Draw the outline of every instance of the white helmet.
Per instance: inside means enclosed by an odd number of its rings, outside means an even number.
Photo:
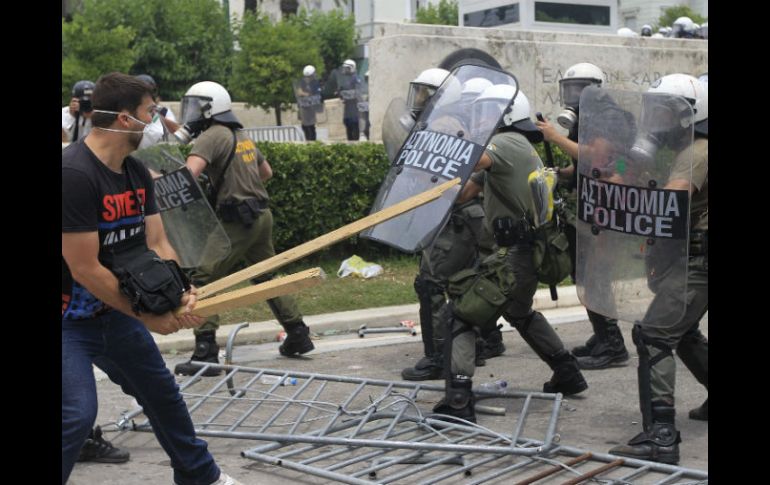
[[[204,81],[195,84],[189,88],[182,98],[181,105],[181,123],[184,124],[193,121],[212,118],[218,121],[228,123],[240,123],[231,111],[231,98],[226,89],[221,85],[215,82],[209,81]]]
[[[303,76],[313,76],[316,72],[316,71],[315,67],[311,65],[308,65],[303,68]]]
[[[652,35],[652,27],[648,24],[644,24],[641,28],[641,36],[651,37]]]
[[[356,70],[356,62],[351,59],[346,59],[342,65],[342,71],[348,74],[353,74]]]
[[[530,137],[533,136],[538,139],[533,141],[542,141],[542,133],[531,120],[530,115],[530,104],[526,95],[520,90],[516,94],[516,87],[509,84],[497,84],[489,87],[482,92],[475,101],[474,104],[490,104],[484,102],[493,101],[497,101],[498,110],[504,110],[514,95],[516,96],[510,109],[506,110],[503,116],[502,125],[508,127],[512,126]],[[494,117],[495,113],[490,113],[489,116]]]
[[[657,32],[657,33],[651,35],[651,38],[665,38],[665,37],[661,32]]]
[[[680,38],[685,37],[687,32],[691,32],[692,28],[693,21],[688,17],[683,16],[676,19],[672,26],[671,37]]]
[[[476,77],[468,80],[463,83],[461,93],[462,100],[469,103],[476,99],[484,90],[493,85],[493,83],[486,78]]]
[[[622,37],[635,37],[639,36],[634,31],[627,27],[622,27],[617,30],[617,35],[621,36]]]
[[[435,93],[438,88],[449,75],[449,71],[439,68],[430,68],[423,71],[410,83],[407,101],[407,106],[415,118],[421,113],[428,101]]]
[[[560,96],[563,106],[567,106],[575,108],[579,105],[580,94],[585,87],[592,84],[603,87],[605,77],[603,71],[595,65],[590,63],[578,63],[568,68],[563,78],[559,80]]]
[[[678,95],[684,97],[693,106],[694,116],[693,120],[682,120],[682,127],[689,126],[692,122],[696,123],[708,119],[708,90],[707,85],[690,75],[677,73],[664,76],[652,83],[647,93],[660,93]]]

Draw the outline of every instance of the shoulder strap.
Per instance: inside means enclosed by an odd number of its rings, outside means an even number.
[[[220,182],[224,181],[224,178],[229,167],[235,154],[237,146],[237,139],[236,130],[231,128],[231,130],[233,137],[233,147],[229,156],[226,162],[223,170],[220,176]],[[211,179],[211,199],[212,204],[216,204],[218,193],[221,187],[221,184],[215,184]]]

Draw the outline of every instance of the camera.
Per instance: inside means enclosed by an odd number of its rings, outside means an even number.
[[[82,97],[78,98],[79,104],[79,111],[84,113],[88,113],[94,110],[92,105],[91,98],[88,96],[84,96],[86,97]]]

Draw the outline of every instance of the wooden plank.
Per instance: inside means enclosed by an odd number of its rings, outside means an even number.
[[[223,311],[249,305],[276,297],[290,294],[302,289],[318,285],[327,277],[321,268],[312,268],[283,277],[274,279],[260,284],[228,292],[198,301],[192,313],[198,316],[207,317],[215,315]],[[182,308],[176,312],[182,312]]]
[[[215,293],[230,287],[248,279],[267,273],[315,252],[337,242],[348,238],[362,231],[436,199],[444,192],[453,186],[460,183],[460,178],[456,178],[450,181],[407,199],[314,239],[232,274],[215,281],[198,289],[198,298],[202,300],[210,297]]]

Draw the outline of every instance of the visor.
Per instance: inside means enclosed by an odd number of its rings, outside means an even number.
[[[211,109],[212,98],[209,98],[197,96],[184,96],[182,99],[180,109],[180,124],[184,125],[184,124],[206,118],[205,113]]]
[[[407,102],[407,107],[413,112],[421,112],[425,107],[428,101],[435,93],[437,89],[435,87],[424,84],[411,82]]]
[[[652,133],[657,132],[666,132],[680,129],[690,124],[686,119],[692,116],[692,112],[686,109],[682,110],[682,103],[680,102],[673,104],[670,95],[660,95],[645,93],[641,111],[640,124],[640,128]]]
[[[597,82],[595,80],[587,78],[572,78],[568,79],[563,79],[559,81],[560,96],[562,105],[575,108],[579,107],[580,96],[584,88]]]

